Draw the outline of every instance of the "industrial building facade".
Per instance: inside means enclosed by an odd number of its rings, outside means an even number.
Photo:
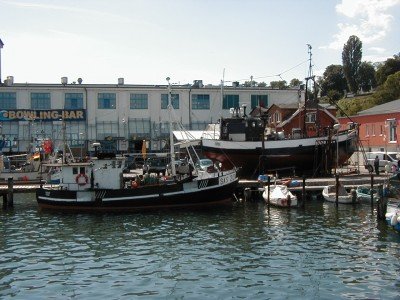
[[[46,84],[14,83],[12,76],[0,85],[0,119],[2,139],[6,141],[3,153],[24,153],[36,140],[51,139],[56,148],[64,139],[76,156],[89,150],[92,142],[100,142],[103,150],[116,153],[132,153],[141,152],[143,141],[149,151],[161,151],[165,146],[169,136],[168,91],[167,85],[127,85],[121,77],[116,84],[82,84],[80,79],[77,83],[68,84],[66,77],[62,78],[61,84]],[[245,104],[248,110],[259,105],[267,107],[271,105],[304,101],[304,91],[297,89],[276,90],[263,87],[222,86],[203,85],[201,81],[195,81],[193,85],[172,85],[171,97],[174,110],[174,120],[181,123],[187,130],[204,130],[208,123],[217,123],[220,117],[228,117],[232,107],[238,107]]]

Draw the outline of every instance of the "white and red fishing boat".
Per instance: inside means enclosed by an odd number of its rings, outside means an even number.
[[[81,211],[119,212],[155,209],[166,209],[200,207],[225,204],[230,204],[238,182],[236,169],[222,170],[217,168],[204,170],[197,168],[178,168],[187,170],[183,173],[177,173],[174,155],[174,146],[172,132],[172,122],[170,119],[170,143],[171,173],[168,177],[157,174],[145,174],[129,180],[124,180],[123,173],[125,165],[125,158],[112,155],[103,156],[99,153],[88,162],[64,162],[59,165],[60,184],[55,186],[51,185],[43,186],[36,191],[36,196],[39,207],[43,209],[50,209],[64,211],[72,210]],[[169,103],[168,107],[171,115],[172,106],[170,97],[171,92],[169,88]],[[191,158],[186,162],[191,164],[195,159]]]

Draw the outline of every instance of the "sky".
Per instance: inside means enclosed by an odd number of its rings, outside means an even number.
[[[289,83],[292,78],[303,80],[308,76],[308,43],[312,48],[313,75],[321,76],[328,65],[342,63],[341,57],[343,46],[351,35],[357,35],[363,43],[363,61],[382,62],[400,52],[400,0],[111,0],[0,0],[0,38],[4,44],[1,54],[1,80],[13,75],[15,83],[61,83],[61,77],[68,77],[69,84],[81,77],[86,84],[117,84],[119,78],[124,78],[125,84],[166,84],[166,77],[170,77],[173,84],[185,84],[202,79],[204,84],[218,85],[223,79],[226,85],[234,81],[249,81],[251,77],[257,82],[267,82],[285,80]]]

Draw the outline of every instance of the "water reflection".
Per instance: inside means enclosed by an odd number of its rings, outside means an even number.
[[[206,211],[168,211],[140,214],[66,214],[39,212],[33,195],[15,199],[15,210],[0,213],[1,234],[0,243],[0,298],[52,298],[110,298],[115,299],[147,296],[162,298],[271,298],[397,298],[400,285],[398,277],[400,235],[378,222],[368,206],[340,206],[337,210],[334,204],[316,200],[308,201],[304,209],[279,209],[271,207],[269,211],[262,202],[238,203],[229,208]]]

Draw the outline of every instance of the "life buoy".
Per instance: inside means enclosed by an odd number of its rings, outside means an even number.
[[[86,185],[88,182],[88,176],[85,174],[81,173],[77,175],[76,178],[76,183],[81,186]],[[79,178],[84,178],[84,180],[82,180]]]

